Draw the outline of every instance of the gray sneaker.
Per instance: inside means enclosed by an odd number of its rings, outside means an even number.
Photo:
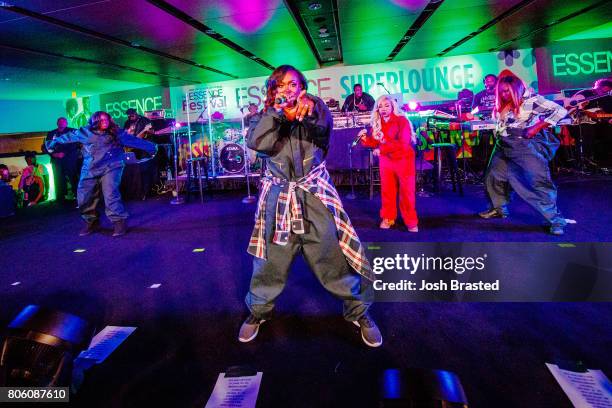
[[[240,328],[238,339],[240,342],[245,343],[252,341],[258,335],[259,327],[266,320],[259,319],[254,316],[251,313],[244,322]]]
[[[368,314],[362,316],[359,320],[352,322],[358,327],[360,327],[361,335],[362,339],[367,346],[371,347],[378,347],[382,345],[383,339],[380,331],[376,324]]]

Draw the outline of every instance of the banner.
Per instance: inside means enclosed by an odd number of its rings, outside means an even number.
[[[68,127],[77,128],[87,125],[89,119],[92,113],[93,113],[91,105],[91,97],[87,96],[85,97],[73,98],[65,100],[65,107],[66,117],[68,121]]]
[[[455,100],[459,91],[466,88],[477,92],[484,89],[483,78],[488,73],[498,73],[507,67],[524,80],[528,85],[537,89],[537,82],[535,60],[531,49],[520,50],[468,55],[354,66],[343,66],[326,68],[304,72],[308,82],[308,92],[327,100],[332,98],[341,102],[352,93],[353,84],[359,83],[363,85],[363,90],[376,98],[386,93],[385,87],[391,94],[401,94],[405,102],[413,100],[421,102],[448,100]],[[266,93],[265,84],[266,77],[257,77],[199,85],[171,88],[171,97],[177,113],[177,120],[195,122],[209,116],[208,109],[212,112],[221,112],[227,118],[241,118],[241,108],[253,103],[262,108]]]
[[[107,112],[117,121],[123,123],[127,118],[125,111],[130,108],[134,108],[140,115],[144,115],[144,112],[148,111],[164,109],[171,109],[170,96],[169,89],[155,86],[153,87],[141,88],[125,91],[104,94],[100,95],[100,105],[102,110]]]
[[[535,50],[540,93],[555,93],[565,89],[590,88],[597,79],[612,76],[612,38],[579,41],[562,41],[553,43],[543,48],[539,48]]]

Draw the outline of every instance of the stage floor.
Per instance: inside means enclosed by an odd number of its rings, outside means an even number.
[[[221,192],[199,205],[198,198],[186,205],[170,206],[168,196],[128,202],[130,232],[122,238],[111,238],[111,226],[106,220],[103,232],[82,238],[76,235],[81,226],[78,211],[49,205],[31,209],[10,220],[0,220],[0,246],[2,250],[2,272],[0,276],[0,325],[5,326],[27,304],[39,304],[75,313],[102,325],[138,326],[136,332],[104,363],[89,370],[73,405],[91,407],[162,405],[176,407],[204,407],[218,375],[229,366],[246,364],[264,372],[258,407],[375,406],[376,378],[384,368],[419,367],[451,370],[459,376],[472,407],[568,407],[572,406],[543,363],[558,359],[579,360],[612,376],[612,305],[604,303],[378,303],[371,309],[384,335],[384,346],[374,350],[362,345],[357,328],[341,319],[341,303],[324,291],[299,257],[296,261],[286,289],[277,304],[278,318],[264,324],[256,341],[242,345],[235,337],[246,312],[243,301],[251,274],[251,258],[245,251],[253,223],[254,204],[241,204],[242,192]],[[566,218],[577,220],[562,238],[547,235],[538,214],[516,197],[509,219],[485,221],[473,215],[487,206],[481,186],[467,186],[464,198],[449,191],[418,200],[421,233],[411,234],[402,226],[389,232],[377,229],[379,200],[368,201],[364,190],[356,200],[343,200],[362,241],[547,241],[570,242],[612,241],[610,203],[612,180],[604,179],[568,179],[559,183],[559,205]]]

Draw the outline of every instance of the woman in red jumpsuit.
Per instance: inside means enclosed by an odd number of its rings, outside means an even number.
[[[379,156],[381,185],[382,205],[380,213],[382,220],[379,228],[388,229],[394,225],[397,214],[397,200],[399,192],[399,209],[404,222],[410,232],[418,232],[418,221],[416,211],[416,199],[415,195],[416,185],[415,156],[414,144],[415,138],[411,123],[400,111],[396,101],[388,95],[383,95],[377,101],[371,119],[372,129],[370,135],[365,129],[360,132],[362,144],[367,147],[374,148],[374,154]]]

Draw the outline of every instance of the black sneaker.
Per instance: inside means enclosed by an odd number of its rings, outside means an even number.
[[[259,327],[266,320],[256,318],[251,313],[243,323],[240,328],[238,339],[240,342],[245,343],[252,341],[258,335]]]
[[[506,211],[499,208],[494,208],[489,210],[481,212],[478,215],[482,218],[486,219],[495,218],[507,218],[508,214]]]
[[[115,222],[114,223],[114,231],[112,235],[114,237],[125,235],[127,231],[127,228],[125,220],[120,220]]]
[[[361,335],[363,342],[370,347],[378,347],[382,345],[383,339],[380,331],[376,324],[369,315],[365,314],[358,320],[353,322],[356,326],[360,327]]]
[[[79,236],[86,236],[91,234],[99,229],[99,221],[95,221],[91,222],[87,222],[86,224],[79,233]]]

